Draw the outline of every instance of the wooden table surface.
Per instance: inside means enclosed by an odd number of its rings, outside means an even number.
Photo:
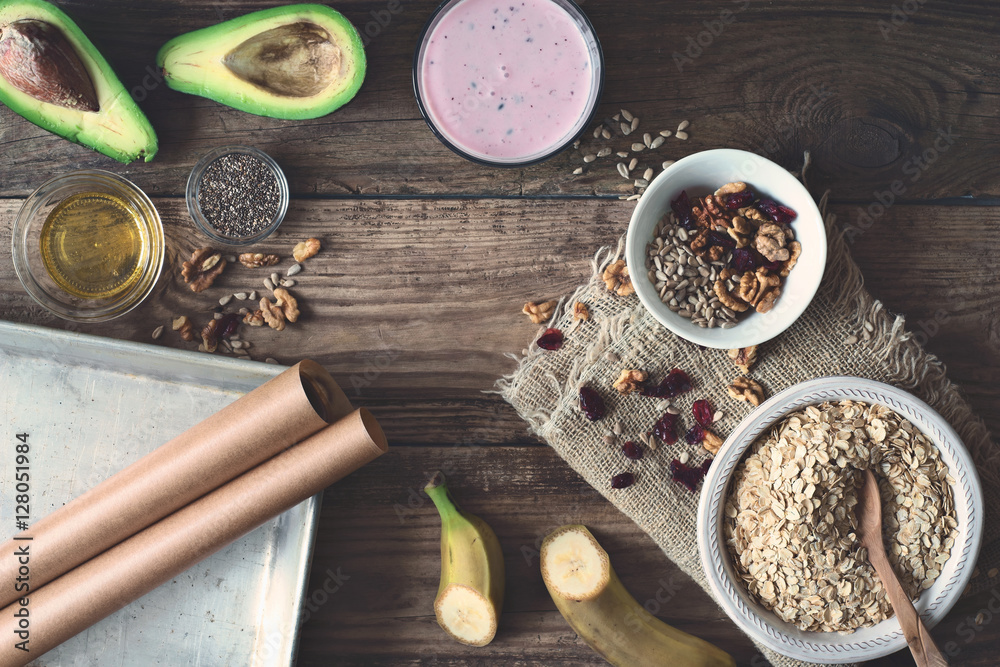
[[[281,231],[255,249],[288,257],[295,242],[316,235],[325,247],[298,278],[302,321],[281,333],[265,329],[246,331],[253,359],[275,358],[285,364],[309,357],[327,366],[355,401],[376,413],[392,442],[389,454],[327,490],[309,584],[310,608],[300,636],[299,665],[604,665],[565,624],[542,587],[535,550],[545,532],[570,521],[586,523],[604,544],[627,587],[663,620],[730,650],[740,665],[765,665],[751,644],[700,588],[677,570],[649,539],[532,435],[511,408],[488,390],[514,363],[502,353],[521,350],[537,330],[520,311],[524,301],[557,298],[587,279],[592,252],[623,234],[634,204],[618,198],[633,191],[610,157],[585,165],[581,157],[604,146],[626,151],[636,136],[593,141],[530,168],[498,170],[465,162],[436,141],[421,118],[411,88],[411,62],[417,36],[435,0],[343,0],[336,6],[366,34],[369,71],[356,100],[329,116],[309,121],[282,121],[250,115],[166,88],[153,65],[157,48],[171,36],[269,6],[270,2],[167,0],[59,2],[104,52],[157,130],[161,148],[153,163],[125,166],[49,134],[5,109],[0,109],[0,235],[6,247],[20,201],[47,178],[79,168],[107,169],[132,179],[155,199],[169,239],[165,270],[151,298],[128,316],[99,325],[73,325],[51,316],[25,295],[7,253],[0,258],[0,318],[183,349],[193,349],[169,330],[169,318],[183,314],[205,322],[222,295],[258,288],[266,272],[235,267],[199,296],[186,289],[177,269],[192,249],[205,244],[185,211],[184,181],[198,157],[215,145],[252,144],[273,156],[287,173],[293,199]],[[603,43],[608,77],[598,117],[628,109],[641,119],[639,135],[691,122],[689,141],[670,139],[660,148],[637,155],[643,168],[709,148],[732,147],[756,152],[794,170],[811,150],[814,194],[827,190],[871,291],[893,312],[904,313],[994,432],[1000,431],[1000,119],[1000,34],[996,4],[989,1],[824,2],[587,0],[583,5]],[[430,471],[446,468],[459,501],[493,525],[507,556],[507,599],[497,638],[479,650],[454,643],[436,625],[432,610],[439,569],[439,519],[420,489]],[[1000,644],[993,591],[964,599],[932,633],[956,665],[995,665]],[[913,664],[905,651],[876,664]],[[164,323],[169,331],[155,344],[150,333]],[[971,620],[986,607],[988,616],[979,627]]]

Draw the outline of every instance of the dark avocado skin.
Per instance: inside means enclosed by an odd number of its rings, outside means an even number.
[[[13,23],[44,25],[35,35],[51,34],[51,29],[66,42],[62,45],[71,49],[88,75],[96,101],[96,111],[92,100],[69,106],[39,99],[18,88],[0,71],[0,102],[33,123],[66,139],[86,146],[124,163],[140,160],[150,161],[159,149],[156,135],[148,120],[128,93],[106,60],[69,16],[46,0],[0,0],[0,40],[12,38],[9,26]],[[44,77],[51,59],[39,68]],[[59,89],[55,81],[48,81],[50,90]],[[53,99],[61,93],[53,92],[48,98]]]
[[[351,100],[360,88],[366,72],[366,58],[360,36],[354,27],[343,15],[324,5],[298,4],[259,11],[175,37],[159,50],[157,62],[169,87],[178,91],[205,97],[249,113],[283,119],[307,119],[326,115]]]

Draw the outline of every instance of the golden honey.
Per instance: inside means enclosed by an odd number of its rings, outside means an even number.
[[[103,192],[85,192],[72,195],[58,204],[46,218],[41,231],[40,246],[43,262],[48,273],[60,288],[75,296],[89,299],[112,298],[128,290],[140,279],[142,272],[141,261],[146,240],[138,213],[129,201],[117,195]]]

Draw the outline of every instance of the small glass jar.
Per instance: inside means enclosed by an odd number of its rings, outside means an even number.
[[[186,205],[190,215],[202,233],[218,244],[233,246],[246,246],[262,241],[274,232],[284,219],[289,203],[289,190],[286,177],[276,162],[264,152],[256,148],[247,146],[223,146],[212,150],[201,158],[192,170],[186,185]],[[244,231],[228,231],[214,224],[212,213],[203,209],[203,188],[206,171],[221,159],[241,155],[247,155],[262,163],[274,178],[277,190],[277,200],[274,213],[265,220],[255,222]],[[240,202],[249,202],[260,194],[253,188],[241,188],[241,191],[231,193],[233,200]]]
[[[35,301],[60,318],[79,322],[100,322],[118,317],[134,309],[151,293],[161,273],[165,249],[163,229],[158,212],[143,191],[126,179],[103,170],[80,170],[56,177],[44,183],[25,200],[14,221],[12,233],[12,252],[15,271],[24,288]],[[85,290],[72,290],[65,279],[59,280],[53,277],[51,257],[57,251],[66,263],[73,263],[76,249],[71,246],[75,234],[62,235],[52,242],[46,226],[61,204],[89,196],[111,202],[130,220],[127,236],[131,243],[127,277],[118,285],[102,294],[87,294]],[[115,261],[110,255],[122,249],[100,248],[101,239],[97,237],[88,239],[90,247],[78,249],[92,263],[103,261],[101,253],[108,252],[107,262]],[[60,243],[55,250],[43,248],[43,244]],[[81,236],[93,236],[80,224]],[[48,266],[43,251],[50,257]],[[86,222],[86,213],[79,219]]]

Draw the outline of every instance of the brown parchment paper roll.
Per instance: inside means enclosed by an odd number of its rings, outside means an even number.
[[[28,595],[29,629],[28,653],[17,649],[19,601],[0,611],[0,667],[22,666],[165,582],[261,524],[315,494],[384,453],[388,447],[380,426],[367,410],[360,409],[161,520]]]
[[[290,368],[40,520],[18,535],[32,537],[30,572],[33,589],[48,582],[303,439],[354,410],[346,396],[326,370],[313,361],[305,360]],[[17,558],[5,557],[0,558],[0,606],[5,606],[19,597],[14,587],[18,567]],[[0,546],[0,554],[13,554],[25,541],[11,540]]]

